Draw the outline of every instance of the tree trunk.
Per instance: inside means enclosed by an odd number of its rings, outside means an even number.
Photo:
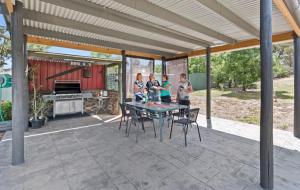
[[[242,91],[245,92],[246,92],[246,85],[244,83],[242,86]]]

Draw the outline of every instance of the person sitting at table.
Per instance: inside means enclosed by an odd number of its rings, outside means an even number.
[[[141,73],[137,73],[136,77],[136,81],[134,83],[134,92],[135,100],[138,101],[139,101],[143,100],[145,87],[144,86],[143,77]]]
[[[160,85],[159,81],[156,80],[154,74],[152,73],[150,73],[149,78],[149,80],[146,84],[146,89],[148,93],[148,96],[149,100],[158,101],[159,97],[158,94]]]
[[[164,74],[162,77],[161,95],[161,101],[163,102],[170,103],[171,101],[171,92],[170,94],[171,85],[168,80],[168,75]]]
[[[190,106],[189,94],[193,91],[192,86],[192,85],[187,79],[187,77],[185,73],[181,73],[180,76],[179,84],[177,92],[177,96],[176,100],[177,100],[179,104],[183,105]]]

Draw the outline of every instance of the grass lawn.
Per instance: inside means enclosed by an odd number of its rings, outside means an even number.
[[[215,89],[215,88],[211,90],[212,97],[221,97],[219,96],[230,97],[235,98],[243,100],[258,99],[260,99],[260,83],[257,83],[258,89],[249,89],[245,92],[243,92],[239,89],[224,89],[226,90]],[[273,88],[275,92],[276,98],[277,99],[285,100],[288,102],[293,102],[294,94],[294,78],[292,77],[288,77],[290,78],[276,79],[273,82]],[[191,94],[194,96],[206,96],[206,90],[197,90],[199,91],[195,91]]]
[[[227,90],[213,89],[211,90],[212,96],[212,114],[217,117],[234,120],[240,121],[253,124],[259,124],[260,118],[260,82],[257,83],[258,89],[250,89],[243,93],[240,89],[225,89]],[[293,126],[293,118],[294,84],[294,79],[292,75],[291,77],[279,79],[274,79],[273,83],[274,93],[274,100],[273,107],[274,127],[279,128],[285,130],[291,130]],[[193,92],[191,98],[193,102],[194,100],[196,105],[202,107],[202,113],[206,114],[205,113],[205,104],[206,90],[199,90]]]

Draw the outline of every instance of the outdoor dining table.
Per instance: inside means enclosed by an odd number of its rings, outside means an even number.
[[[164,113],[169,112],[171,112],[176,110],[185,109],[189,107],[185,105],[181,105],[177,103],[168,103],[154,102],[148,103],[136,102],[132,101],[134,102],[125,102],[126,107],[127,106],[131,106],[140,109],[145,110],[143,111],[147,112],[158,115],[157,116],[158,121],[159,119],[160,135],[160,140],[162,143],[163,139],[163,117]]]

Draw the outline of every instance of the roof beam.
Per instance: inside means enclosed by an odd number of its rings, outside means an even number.
[[[206,35],[224,42],[230,43],[234,43],[237,41],[232,38],[209,28],[205,26],[186,18],[166,9],[160,7],[153,4],[145,0],[113,0],[119,3],[129,7],[159,18],[170,22],[190,29]]]
[[[44,45],[61,47],[89,51],[102,53],[111,54],[121,55],[121,50],[119,49],[115,49],[97,46],[86,44],[73,42],[67,41],[58,40],[46,38],[44,37],[28,36],[27,39],[27,43],[41,44]],[[127,56],[128,55],[131,55],[145,57],[159,60],[162,57],[159,55],[152,54],[146,53],[137,52],[131,51],[126,51]]]
[[[129,41],[145,44],[164,48],[181,52],[186,52],[191,50],[191,49],[159,41],[135,35],[122,32],[102,27],[93,25],[94,24],[88,24],[72,20],[58,17],[52,15],[46,14],[40,12],[28,10],[24,10],[24,18],[27,19],[36,21],[50,24],[60,26],[74,29],[97,34],[116,38]]]
[[[235,44],[229,44],[220,46],[212,47],[211,50],[212,53],[219,53],[237,50],[245,49],[254,47],[258,47],[260,45],[260,41],[257,39],[249,39],[251,40],[247,40],[239,42]],[[291,32],[281,34],[273,35],[272,38],[273,43],[279,42],[292,40],[295,33]],[[201,50],[195,50],[187,53],[179,54],[175,55],[177,56],[170,57],[168,58],[173,58],[185,56],[191,56],[189,57],[196,56],[206,55],[206,49],[199,49]]]
[[[185,34],[179,32],[174,30],[168,29],[164,27],[150,22],[144,21],[136,17],[125,14],[119,12],[97,4],[91,2],[79,0],[41,0],[41,1],[52,4],[79,12],[97,17],[128,26],[142,30],[165,36],[185,42],[198,45],[204,47],[206,47],[213,44],[210,42]]]
[[[259,39],[260,35],[259,30],[258,30],[247,22],[247,21],[242,18],[220,3],[216,0],[196,0],[200,3],[209,9],[221,16],[225,18],[229,21],[234,24],[241,29],[250,34],[258,38],[256,39]]]
[[[297,35],[298,36],[300,37],[300,28],[297,23],[295,19],[292,15],[287,7],[283,1],[284,0],[273,0],[274,4],[276,5],[278,9],[282,14],[285,18],[291,27]]]
[[[97,39],[85,37],[69,34],[53,31],[42,29],[40,29],[32,27],[25,26],[23,27],[24,33],[25,34],[32,35],[45,37],[58,39],[70,41],[80,43],[84,43],[99,46],[104,46],[112,48],[120,49],[124,49],[134,51],[139,51],[154,54],[163,55],[167,55],[171,56],[173,54],[172,53],[141,47],[130,45],[112,42],[99,40]]]

